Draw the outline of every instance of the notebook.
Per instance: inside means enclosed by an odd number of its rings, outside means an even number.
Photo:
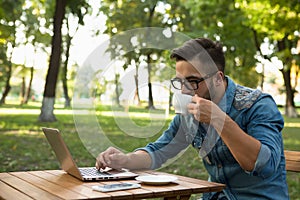
[[[120,170],[116,170],[109,168],[102,170],[98,170],[94,167],[77,167],[77,166],[68,148],[63,139],[59,130],[58,129],[50,128],[43,127],[42,129],[50,145],[55,153],[56,157],[60,164],[61,168],[69,174],[83,181],[109,180],[114,179],[118,179],[133,178],[139,175],[124,169]]]

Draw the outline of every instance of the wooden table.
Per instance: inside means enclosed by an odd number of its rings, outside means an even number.
[[[292,151],[286,150],[284,151],[286,162],[286,169],[287,171],[300,172],[300,151]]]
[[[221,191],[225,186],[225,185],[187,177],[175,175],[179,178],[173,183],[165,185],[157,186],[142,184],[142,188],[112,192],[106,193],[98,192],[91,189],[91,185],[99,185],[123,182],[139,183],[133,179],[113,181],[83,182],[67,174],[61,170],[48,170],[46,171],[37,171],[15,172],[0,173],[0,199],[10,199],[15,200],[19,199],[23,200],[30,199],[79,199],[127,199],[163,198],[168,199],[188,199],[193,194],[215,191]],[[165,173],[154,171],[142,171],[138,172],[135,172],[141,175],[158,174],[162,174],[169,175]]]

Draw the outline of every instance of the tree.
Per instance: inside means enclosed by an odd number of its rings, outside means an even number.
[[[5,76],[6,80],[0,80],[6,82],[6,86],[4,91],[4,95],[2,95],[2,102],[4,102],[6,96],[10,90],[10,78],[15,69],[11,59],[14,52],[17,47],[31,45],[33,48],[34,53],[39,50],[44,50],[49,44],[50,39],[49,33],[45,28],[45,9],[44,2],[41,2],[41,0],[27,0],[25,1],[20,1],[10,2],[2,1],[1,3],[6,4],[3,6],[1,6],[1,19],[0,34],[1,32],[0,41],[4,44],[0,47],[8,54],[7,58],[5,53],[1,58],[7,64],[3,64],[3,72],[5,72]],[[31,87],[33,79],[34,73],[35,63],[34,59],[32,66],[25,65],[26,61],[26,58],[24,58],[24,63],[20,64],[25,68],[23,71],[28,71],[27,68],[31,68],[30,71],[30,75],[27,89],[26,87],[27,77],[24,77],[24,85],[20,86],[25,88],[19,91],[22,91],[25,93],[20,95],[24,98],[22,103],[27,103],[31,92]],[[14,7],[17,11],[11,10],[10,7]],[[15,20],[15,23],[14,23],[10,20]],[[10,17],[12,13],[14,17]],[[29,74],[25,73],[24,76]]]
[[[26,75],[28,71],[26,67],[25,66],[21,66],[22,68],[20,72],[18,73],[21,74],[22,78],[21,76],[22,80],[20,94],[20,103],[21,105],[25,104],[26,98],[26,97],[28,90],[26,90]],[[31,70],[30,71],[30,75],[33,73],[33,70],[32,71],[32,72],[31,74]],[[29,85],[31,84],[30,82]],[[34,69],[32,68],[31,69]]]
[[[200,1],[192,0],[188,0],[186,5],[190,10],[191,15],[193,18],[192,24],[198,28],[200,35],[211,37],[221,41],[225,46],[226,50],[227,64],[226,66],[228,75],[229,74],[236,80],[251,87],[255,87],[259,81],[257,79],[257,74],[254,69],[255,63],[260,61],[255,59],[259,56],[269,60],[273,57],[276,56],[282,60],[284,64],[284,68],[279,68],[283,76],[285,83],[285,90],[287,95],[286,104],[286,114],[289,116],[296,116],[294,107],[293,96],[295,91],[290,82],[290,76],[292,63],[295,63],[295,55],[292,55],[291,50],[296,44],[299,39],[299,10],[300,5],[295,1],[286,1],[278,0],[274,1],[262,0],[237,0],[233,1],[223,0]],[[275,46],[271,55],[262,55],[261,45],[265,40],[269,41],[269,44]]]
[[[61,32],[62,22],[64,18],[65,13],[65,9],[67,0],[56,0],[55,11],[53,19],[53,27],[52,48],[49,66],[47,75],[46,80],[43,99],[41,110],[41,113],[39,117],[39,121],[47,122],[51,122],[56,121],[56,117],[54,116],[53,109],[54,111],[55,93],[56,85],[59,69],[60,64],[61,48],[62,37]]]
[[[1,45],[0,48],[0,86],[1,88],[5,86],[6,79],[7,75],[7,71],[8,61],[6,52],[7,48],[3,45]]]
[[[283,62],[283,66],[277,66],[283,77],[286,95],[285,114],[290,117],[297,117],[294,100],[295,88],[296,85],[292,86],[291,81],[291,77],[293,62],[297,68],[299,68],[299,64],[297,61],[297,57],[299,57],[299,52],[293,54],[292,49],[297,48],[297,44],[300,38],[299,32],[300,26],[300,15],[299,17],[300,7],[299,2],[295,1],[284,1],[280,0],[272,1],[261,0],[257,1],[242,1],[238,0],[238,8],[242,10],[248,18],[243,22],[246,26],[250,27],[257,36],[257,50],[263,58],[271,61],[271,57],[278,57]],[[265,38],[268,38],[269,44],[274,46],[272,55],[263,55],[261,48],[261,44]]]
[[[51,35],[46,31],[42,31],[46,29],[44,21],[45,22],[47,17],[45,11],[45,7],[40,0],[31,0],[29,5],[27,0],[28,5],[26,5],[23,11],[21,20],[24,25],[24,31],[23,29],[24,37],[24,45],[31,45],[33,48],[33,54],[34,58],[32,61],[32,66],[25,66],[25,62],[23,67],[30,68],[30,75],[28,85],[25,94],[23,103],[27,104],[31,96],[31,89],[34,76],[34,68],[38,68],[37,63],[35,59],[37,51],[45,51],[45,47],[49,46],[51,39]],[[26,59],[23,60],[26,62]]]
[[[180,1],[176,0],[172,0],[166,1],[167,0],[143,1],[131,1],[125,0],[121,1],[107,0],[103,0],[100,11],[107,15],[107,20],[106,22],[107,30],[104,32],[112,36],[119,34],[124,31],[136,28],[155,27],[170,27],[171,31],[182,30],[183,26],[183,23],[187,17],[185,8],[181,6]],[[152,75],[155,70],[153,63],[152,55],[155,54],[159,57],[163,51],[152,49],[143,49],[143,41],[152,39],[150,33],[146,33],[140,38],[128,38],[124,41],[125,45],[120,43],[111,45],[112,55],[118,53],[114,50],[118,45],[125,46],[129,44],[132,39],[136,39],[136,46],[137,51],[123,55],[123,59],[126,56],[127,64],[132,63],[136,64],[136,68],[143,58],[147,64],[148,78],[148,108],[153,109],[155,108],[153,100],[152,89]],[[135,77],[136,89],[136,93],[138,96],[138,73],[136,73]],[[128,65],[124,65],[125,69]],[[133,56],[134,53],[138,56]]]
[[[253,34],[250,28],[243,24],[245,17],[244,13],[235,8],[235,2],[226,0],[206,0],[204,1],[188,0],[186,4],[187,7],[190,11],[192,21],[192,25],[194,28],[192,35],[195,37],[208,37],[221,42],[225,50],[226,62],[225,71],[238,83],[247,85],[249,87],[256,87],[258,82],[258,74],[254,69],[256,61],[254,58],[256,51]]]
[[[68,68],[70,51],[71,43],[73,38],[77,31],[79,27],[79,23],[76,24],[75,31],[72,33],[71,34],[70,27],[70,20],[72,20],[71,16],[70,18],[71,12],[70,14],[69,12],[68,17],[66,17],[65,23],[68,31],[64,38],[65,38],[65,42],[64,49],[65,49],[64,53],[65,55],[65,59],[61,69],[62,69],[61,78],[63,85],[63,91],[65,99],[65,107],[70,107],[70,104],[71,100],[69,96],[67,80]]]
[[[90,7],[86,2],[85,0],[80,0],[82,1],[75,1],[77,2],[69,1],[66,8],[66,14],[64,22],[65,27],[67,32],[63,36],[63,46],[64,58],[65,58],[61,68],[61,78],[63,86],[63,91],[65,99],[65,107],[70,107],[71,99],[69,96],[68,78],[67,78],[69,62],[70,49],[72,44],[72,41],[78,30],[80,26],[80,25],[84,25],[84,15],[88,13],[90,9]]]
[[[54,17],[53,18],[53,27],[52,48],[49,66],[47,74],[42,105],[41,109],[41,113],[39,117],[39,121],[48,122],[52,122],[57,120],[53,112],[54,110],[55,97],[55,93],[58,76],[60,63],[61,63],[61,55],[62,51],[61,47],[62,43],[62,34],[61,30],[66,11],[66,7],[70,8],[70,11],[78,16],[79,20],[79,23],[83,24],[83,17],[85,13],[88,6],[85,0],[74,1],[68,0],[56,0]]]
[[[1,2],[0,0],[0,20],[1,18],[0,27],[0,40],[1,48],[2,48],[1,52],[8,52],[8,56],[2,54],[2,60],[8,60],[2,63],[6,65],[2,65],[6,80],[5,81],[4,92],[3,90],[2,96],[0,100],[0,105],[5,103],[5,100],[11,88],[10,81],[12,74],[13,66],[12,62],[12,58],[13,52],[17,44],[16,38],[16,34],[17,28],[20,24],[20,20],[19,19],[22,13],[22,7],[23,1],[19,0],[13,1],[6,0],[2,0]]]

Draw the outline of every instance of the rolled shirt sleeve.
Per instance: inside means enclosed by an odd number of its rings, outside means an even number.
[[[156,169],[160,167],[166,162],[170,159],[174,157],[187,148],[189,144],[186,140],[184,132],[186,131],[184,127],[181,122],[183,122],[182,121],[179,115],[176,115],[170,124],[169,128],[154,142],[150,143],[146,146],[145,147],[136,149],[137,150],[134,151],[141,150],[148,152],[152,160],[151,170],[152,169]]]
[[[261,142],[261,146],[255,165],[254,169],[249,173],[254,176],[261,176],[262,178],[266,178],[272,175],[277,169],[281,161],[281,157],[283,152],[282,148],[283,144],[281,133],[284,123],[281,113],[278,111],[277,106],[271,97],[265,94],[263,101],[260,101],[253,105],[253,106],[247,117],[249,122],[247,129],[248,134],[259,140]]]

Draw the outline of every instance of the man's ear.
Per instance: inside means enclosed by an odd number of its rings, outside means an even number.
[[[223,72],[219,71],[218,71],[215,77],[217,87],[218,86],[220,85],[223,84],[224,78],[224,76]]]

